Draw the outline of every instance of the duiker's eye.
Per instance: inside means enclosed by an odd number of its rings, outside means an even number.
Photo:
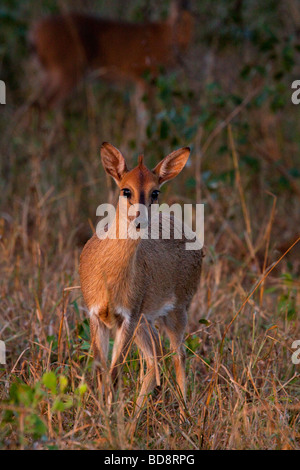
[[[155,201],[157,200],[159,195],[159,191],[158,190],[154,190],[151,195],[151,199],[154,201]]]
[[[120,191],[122,191],[124,197],[130,198],[131,196],[131,192],[128,188],[124,188]]]

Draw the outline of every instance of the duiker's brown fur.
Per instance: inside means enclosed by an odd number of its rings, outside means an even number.
[[[133,339],[142,352],[147,365],[147,370],[137,402],[138,411],[142,407],[145,397],[152,389],[158,376],[155,366],[160,355],[159,340],[155,325],[159,326],[169,337],[172,350],[177,353],[174,357],[177,379],[184,401],[186,396],[185,387],[185,350],[183,343],[189,305],[198,285],[202,261],[202,250],[189,251],[185,249],[186,238],[175,239],[173,234],[170,239],[109,239],[101,239],[95,234],[86,244],[80,257],[80,275],[82,292],[90,314],[91,337],[95,359],[102,370],[106,370],[109,336],[109,330],[115,327],[116,331],[111,368],[112,377],[115,382],[119,366],[124,360]],[[159,188],[163,183],[175,177],[183,168],[189,156],[190,148],[182,148],[165,157],[151,172],[145,165],[141,156],[137,167],[129,171],[121,153],[109,143],[103,143],[101,150],[102,162],[106,172],[114,178],[122,194],[126,196],[128,207],[138,203],[150,208],[157,200]],[[121,216],[117,209],[116,218],[117,225]],[[172,227],[176,225],[174,217],[171,221]],[[134,216],[140,215],[139,210]]]
[[[167,21],[161,22],[148,22],[140,24],[110,20],[89,15],[74,13],[47,17],[39,21],[32,29],[29,36],[31,47],[36,54],[45,73],[42,96],[45,105],[49,107],[53,106],[64,100],[87,72],[98,71],[100,76],[115,82],[127,80],[135,83],[139,89],[139,96],[146,85],[141,77],[145,71],[150,71],[155,76],[158,72],[160,66],[171,67],[176,64],[178,54],[183,52],[190,43],[193,23],[191,14],[179,6],[180,2],[175,2],[173,11]]]

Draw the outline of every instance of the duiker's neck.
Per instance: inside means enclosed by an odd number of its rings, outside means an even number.
[[[122,288],[117,296],[116,301],[118,304],[126,306],[127,304],[127,298],[129,294],[131,282],[134,277],[136,271],[135,266],[137,248],[140,242],[140,239],[133,239],[129,236],[127,228],[126,239],[122,230],[119,226],[122,221],[117,214],[114,220],[108,229],[108,237],[103,240],[103,244],[101,249],[102,257],[102,262],[105,267],[105,274],[108,279],[114,279],[114,286],[122,286]],[[128,225],[126,220],[123,226],[127,227]]]
[[[120,212],[120,205],[118,203],[116,210],[116,214],[114,219],[108,229],[108,238],[113,239],[117,241],[124,242],[128,244],[128,248],[130,246],[135,247],[139,242],[141,237],[135,238],[132,235],[131,225],[133,222],[128,220],[127,211],[122,214],[122,208]]]

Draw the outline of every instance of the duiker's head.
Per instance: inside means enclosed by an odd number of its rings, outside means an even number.
[[[106,172],[114,178],[120,190],[120,196],[126,197],[128,209],[132,205],[141,204],[149,210],[151,204],[158,202],[159,190],[164,183],[172,179],[178,175],[184,167],[189,157],[190,149],[187,147],[176,150],[164,158],[153,170],[149,170],[144,164],[143,159],[143,155],[139,157],[137,166],[133,170],[128,170],[124,157],[119,150],[109,143],[103,142],[101,149],[101,157],[103,166]],[[136,217],[139,215],[137,212]]]

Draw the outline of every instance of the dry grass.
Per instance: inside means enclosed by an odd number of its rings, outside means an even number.
[[[0,368],[0,448],[123,449],[300,449],[299,421],[300,405],[299,366],[292,364],[292,342],[300,338],[299,319],[299,242],[287,253],[299,236],[299,182],[288,170],[299,163],[296,140],[291,133],[289,124],[295,118],[293,109],[288,116],[279,113],[275,116],[264,106],[258,110],[248,106],[247,96],[253,94],[254,86],[245,93],[246,102],[231,109],[228,113],[216,111],[216,122],[213,128],[198,127],[192,163],[162,196],[164,201],[205,202],[205,233],[206,255],[200,287],[191,308],[186,342],[188,394],[185,423],[179,423],[178,403],[179,397],[170,357],[166,355],[160,364],[161,385],[150,397],[133,436],[126,432],[138,388],[139,355],[133,348],[120,384],[118,397],[110,417],[98,394],[92,368],[87,317],[79,287],[78,267],[80,252],[96,221],[95,208],[107,199],[106,180],[100,167],[99,146],[103,140],[111,141],[134,161],[138,152],[132,148],[136,124],[125,91],[112,90],[103,84],[87,84],[69,104],[61,121],[55,113],[48,113],[42,124],[35,113],[16,120],[20,103],[5,108],[0,118],[2,172],[0,226],[1,273],[0,336],[7,346],[7,365]],[[173,143],[155,134],[146,144],[146,161],[153,163],[173,148]],[[261,158],[259,169],[254,173],[242,162],[240,156],[253,152]],[[287,172],[293,183],[282,188],[278,182],[283,171]],[[240,123],[247,123],[247,143],[242,138]],[[188,144],[177,134],[178,146]],[[187,184],[197,171],[194,186]],[[206,178],[209,170],[217,179]],[[226,151],[219,152],[221,145],[226,145]],[[199,112],[195,102],[194,115]]]

